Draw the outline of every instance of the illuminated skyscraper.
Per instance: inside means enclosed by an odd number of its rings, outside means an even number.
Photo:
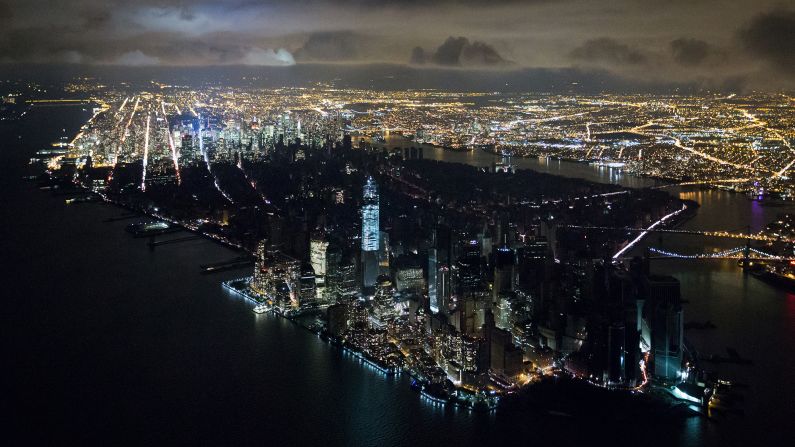
[[[329,244],[323,235],[315,235],[310,242],[310,261],[317,279],[317,285],[324,285],[326,277],[328,264],[327,259],[327,249]]]
[[[378,259],[379,241],[379,197],[376,183],[372,177],[369,175],[363,189],[362,222],[362,234],[361,243],[362,255],[361,259],[362,265],[362,276],[364,288],[371,288],[375,286],[379,271]]]
[[[373,178],[369,175],[364,186],[363,193],[362,222],[362,236],[361,243],[362,251],[378,251],[379,247],[379,198],[377,186]]]
[[[438,313],[440,308],[437,286],[437,250],[431,247],[428,251],[428,293],[430,305],[430,309],[432,313]]]

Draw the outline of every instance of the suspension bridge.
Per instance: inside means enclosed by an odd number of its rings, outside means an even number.
[[[695,235],[699,236],[734,239],[740,239],[745,241],[746,245],[714,252],[685,254],[669,251],[658,248],[648,247],[649,251],[655,255],[649,259],[690,259],[695,260],[718,259],[734,259],[743,260],[745,264],[750,261],[795,261],[795,257],[772,254],[750,246],[752,241],[794,243],[795,239],[788,237],[767,235],[761,232],[752,234],[749,226],[746,232],[717,230],[708,231],[704,230],[664,228],[663,226],[667,221],[686,210],[686,205],[682,208],[667,215],[645,228],[617,227],[581,225],[561,225],[559,228],[581,230],[610,231],[632,233],[639,233],[636,237],[626,244],[623,248],[613,255],[614,260],[624,259],[625,255],[646,236],[650,233]]]
[[[749,233],[725,231],[713,231],[691,230],[650,227],[646,228],[617,227],[601,226],[573,225],[561,225],[560,228],[589,230],[612,231],[619,231],[641,233],[661,233],[684,234],[723,238],[740,239],[767,242],[787,242],[794,243],[795,239],[784,237],[774,237],[759,233]]]
[[[707,260],[712,259],[716,260],[731,259],[750,261],[795,261],[795,257],[787,257],[773,254],[748,246],[742,246],[715,252],[686,254],[674,252],[652,247],[648,248],[649,252],[653,254],[649,259],[676,259]]]

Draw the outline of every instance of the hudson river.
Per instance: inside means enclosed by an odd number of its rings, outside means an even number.
[[[70,137],[91,114],[80,106],[35,108],[21,122],[0,124],[0,189],[4,227],[0,252],[3,258],[3,404],[8,436],[23,445],[46,441],[51,444],[159,444],[164,442],[215,445],[495,445],[504,440],[520,445],[594,444],[597,439],[624,445],[770,444],[792,434],[795,361],[795,296],[744,275],[731,261],[655,261],[653,271],[677,276],[682,283],[686,321],[711,321],[717,328],[685,333],[694,346],[707,353],[724,354],[728,346],[754,361],[752,366],[719,365],[722,376],[746,384],[740,414],[716,420],[693,418],[680,421],[586,421],[535,414],[478,414],[436,406],[409,389],[407,377],[387,378],[282,318],[251,313],[250,306],[222,289],[220,281],[249,273],[240,271],[200,276],[198,265],[236,257],[236,252],[203,239],[149,249],[144,240],[130,238],[123,230],[128,221],[102,222],[125,211],[103,204],[70,204],[22,179],[32,154],[64,134]],[[786,209],[762,206],[740,195],[715,191],[680,192],[702,204],[697,216],[684,224],[684,228],[737,230],[750,225],[754,231]],[[603,168],[557,161],[513,160],[519,167],[636,187],[655,183]],[[703,241],[695,236],[675,236],[662,241],[666,249],[693,252],[740,245],[737,241]],[[457,153],[425,149],[426,158],[490,166],[494,157],[482,152]],[[656,246],[661,242],[653,235],[647,242]]]

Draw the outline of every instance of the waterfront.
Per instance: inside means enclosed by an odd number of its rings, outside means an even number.
[[[725,355],[727,347],[735,348],[742,356],[752,359],[753,365],[724,364],[706,365],[708,370],[714,370],[722,377],[748,386],[741,390],[745,401],[739,406],[745,413],[744,417],[737,415],[699,427],[706,434],[705,441],[726,440],[735,442],[740,439],[775,440],[793,417],[791,375],[795,367],[795,294],[776,288],[742,272],[734,260],[653,260],[652,269],[654,273],[673,275],[681,281],[683,299],[687,301],[685,308],[685,321],[712,322],[716,329],[686,331],[686,336],[699,351],[711,354]],[[701,205],[696,215],[679,228],[698,230],[744,230],[748,227],[755,233],[781,213],[792,212],[795,206],[769,206],[741,194],[712,189],[674,187],[666,189],[684,199],[696,201]],[[650,187],[666,184],[658,180],[626,176],[618,169],[564,161],[529,158],[513,158],[515,167],[631,187]],[[633,253],[641,254],[645,246],[664,247],[668,250],[685,253],[708,252],[742,245],[742,241],[703,238],[685,235],[649,235]],[[425,157],[445,161],[464,162],[480,166],[489,166],[501,158],[481,151],[456,152],[431,148],[424,151]],[[781,412],[781,408],[790,408],[790,412]]]
[[[788,405],[788,373],[793,370],[793,329],[795,325],[795,298],[743,274],[730,262],[660,261],[653,269],[675,275],[682,281],[686,320],[713,321],[718,329],[686,335],[705,350],[718,353],[730,345],[754,360],[754,366],[721,366],[749,386],[743,407],[748,415],[714,423],[692,418],[681,423],[635,422],[620,435],[613,434],[618,423],[598,424],[534,415],[481,415],[435,406],[410,390],[405,378],[387,378],[282,319],[252,313],[248,304],[221,289],[220,280],[240,276],[240,271],[208,276],[199,275],[199,264],[233,258],[237,253],[202,239],[149,250],[144,241],[129,238],[123,230],[126,222],[102,223],[104,219],[122,214],[121,209],[99,204],[64,205],[64,197],[52,196],[20,181],[19,167],[28,158],[14,135],[4,131],[3,163],[11,174],[2,177],[6,219],[5,254],[14,261],[4,282],[12,285],[4,315],[11,321],[10,358],[16,359],[10,382],[19,420],[44,421],[66,440],[107,441],[114,432],[128,433],[130,443],[151,443],[164,440],[268,444],[279,441],[304,444],[359,445],[431,444],[445,441],[470,446],[509,436],[536,442],[584,441],[597,436],[628,443],[642,436],[655,438],[645,443],[717,443],[725,439],[770,439],[782,433],[791,414],[773,412]],[[715,191],[696,191],[691,196],[703,206],[685,228],[732,229],[751,224],[754,231],[784,209],[762,206],[739,195]],[[72,110],[35,110],[25,123],[25,145],[41,147],[60,135],[60,129],[80,125]],[[513,160],[516,165],[560,174],[638,186],[653,180],[629,178],[614,170],[561,161]],[[481,152],[457,153],[441,150],[425,157],[489,166],[495,157]],[[687,236],[666,237],[666,248],[687,247]]]

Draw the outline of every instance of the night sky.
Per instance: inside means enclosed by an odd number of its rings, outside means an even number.
[[[389,63],[464,69],[514,70],[526,68],[554,68],[603,69],[625,78],[664,82],[679,81],[718,86],[730,83],[756,90],[795,87],[795,6],[786,2],[766,0],[453,0],[432,1],[410,0],[230,0],[226,1],[136,0],[0,0],[0,62],[141,65],[288,65],[314,62],[349,64]]]

